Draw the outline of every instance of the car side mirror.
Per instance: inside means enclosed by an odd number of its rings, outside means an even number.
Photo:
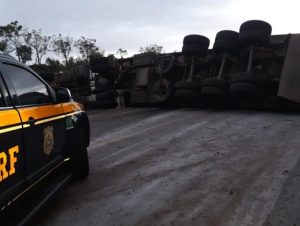
[[[69,102],[73,100],[71,94],[70,90],[66,88],[61,87],[57,87],[55,91],[56,91],[56,100],[58,103],[62,103]]]

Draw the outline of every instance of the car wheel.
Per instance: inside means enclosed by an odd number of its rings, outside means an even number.
[[[177,91],[178,90],[185,90],[200,91],[201,89],[201,83],[197,82],[187,81],[180,81],[175,85]]]
[[[89,172],[89,163],[87,150],[86,143],[86,139],[82,130],[79,130],[76,137],[75,136],[75,141],[72,152],[71,157],[71,169],[73,176],[74,179],[83,179],[88,176]]]
[[[178,90],[176,90],[175,93],[174,98],[176,102],[177,103],[182,106],[188,106],[193,103],[198,102],[200,99],[200,93],[192,90],[182,89]]]
[[[250,20],[252,21],[247,21],[243,23],[240,27],[239,42],[242,45],[248,45],[253,43],[257,43],[262,45],[266,45],[269,43],[272,30],[272,29],[271,25],[266,22],[257,20]]]
[[[224,89],[217,87],[203,87],[201,91],[201,95],[204,96],[224,96],[226,95],[226,91]]]
[[[267,76],[260,74],[253,73],[249,73],[245,72],[246,73],[241,73],[233,74],[232,77],[232,84],[237,83],[249,83],[257,85],[263,87],[270,83],[271,82],[271,78]]]
[[[247,30],[240,33],[239,38],[239,43],[244,46],[248,45],[252,43],[257,43],[261,45],[267,45],[270,41],[270,34],[264,31],[257,30],[253,29],[254,30]]]
[[[263,96],[263,90],[258,85],[250,83],[241,82],[237,83],[231,84],[230,91],[233,95],[239,99],[256,98]]]
[[[207,54],[210,41],[209,40],[207,37],[201,35],[197,35],[193,34],[194,35],[189,35],[185,36],[183,42],[182,53],[186,56],[195,56],[202,57],[206,55]]]
[[[184,37],[183,43],[184,45],[187,44],[196,44],[201,45],[207,48],[208,48],[210,42],[208,38],[204,36],[200,35],[192,34],[193,35],[188,35]]]
[[[227,94],[228,86],[228,85],[225,80],[216,78],[208,78],[204,80],[202,84],[201,95],[204,96],[224,96]]]
[[[220,88],[225,90],[228,86],[227,82],[225,80],[216,78],[208,78],[204,80],[202,84],[202,88],[205,87],[213,87]]]
[[[168,81],[164,79],[161,81],[159,81],[155,82],[150,93],[150,97],[153,102],[158,103],[166,102],[171,96],[172,92],[172,88],[169,81]]]
[[[233,31],[229,30],[224,30],[217,33],[215,41],[213,48],[215,53],[223,53],[225,52],[236,53],[238,48],[238,39],[239,35],[238,32]]]
[[[260,20],[251,20],[244,22],[240,27],[240,32],[242,32],[246,30],[250,30],[254,29],[258,30],[262,30],[271,34],[272,30],[272,28],[270,24],[264,21]]]
[[[195,56],[202,57],[206,55],[208,51],[208,48],[205,46],[198,44],[200,45],[196,44],[187,44],[183,45],[182,49],[182,53],[186,56]]]

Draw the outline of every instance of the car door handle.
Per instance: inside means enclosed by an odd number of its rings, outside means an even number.
[[[36,121],[33,117],[29,117],[29,118],[28,122],[30,126],[33,126],[34,125]]]

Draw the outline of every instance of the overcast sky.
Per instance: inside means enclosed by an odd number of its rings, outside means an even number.
[[[165,52],[180,51],[182,47],[182,38],[188,34],[200,34],[208,37],[213,44],[216,32],[226,29],[238,31],[241,23],[250,19],[261,19],[270,23],[273,28],[272,34],[289,33],[300,33],[300,0],[190,0],[0,0],[1,4],[0,13],[0,24],[5,25],[15,20],[25,27],[31,29],[41,29],[45,35],[56,35],[60,33],[64,35],[69,35],[77,39],[83,36],[97,39],[97,45],[108,53],[115,53],[120,48],[126,49],[130,54],[137,53],[139,48],[151,44],[163,45]]]

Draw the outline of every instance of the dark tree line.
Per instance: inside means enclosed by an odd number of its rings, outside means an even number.
[[[35,30],[34,28],[30,31],[22,26],[18,21],[14,21],[4,26],[0,26],[0,51],[7,53],[14,53],[19,61],[25,63],[33,60],[36,65],[41,65],[44,57],[45,57],[50,53],[54,53],[63,60],[65,68],[76,63],[83,62],[88,63],[90,57],[104,56],[105,51],[96,46],[96,39],[93,39],[85,37],[75,40],[71,37],[67,35],[65,36],[61,34],[50,36],[44,36],[41,29]],[[163,47],[156,44],[151,44],[145,47],[140,47],[139,51],[140,53],[151,52],[158,54],[162,52]],[[128,56],[127,50],[119,48],[115,54],[121,58]],[[55,65],[61,62],[59,60],[48,58],[44,61],[46,65],[54,64]],[[79,52],[80,56],[74,59],[72,53],[76,50]]]
[[[89,58],[95,56],[104,56],[104,50],[100,50],[96,45],[96,39],[81,37],[80,39],[76,40],[69,36],[63,36],[62,34],[50,36],[43,35],[41,29],[37,30],[34,29],[30,31],[26,28],[20,25],[18,21],[14,21],[4,26],[0,26],[0,51],[7,53],[14,53],[20,62],[25,63],[29,61],[34,60],[36,64],[41,65],[43,57],[47,56],[47,54],[52,52],[63,59],[65,66],[69,65],[70,61],[88,61]],[[77,49],[80,55],[80,57],[75,60],[72,56],[72,52]],[[53,59],[46,59],[46,64],[56,62],[60,62]]]

